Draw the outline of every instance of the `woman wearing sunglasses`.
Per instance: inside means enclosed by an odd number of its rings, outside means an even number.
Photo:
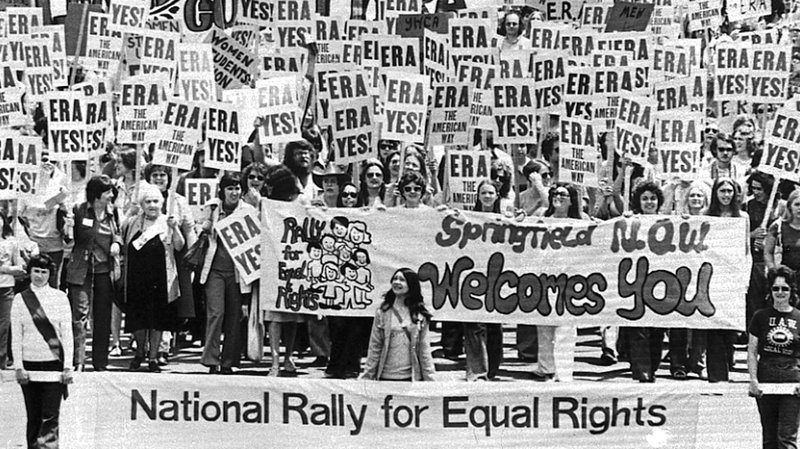
[[[368,207],[376,207],[384,204],[386,190],[386,186],[384,178],[384,167],[382,163],[376,159],[369,159],[362,168],[360,179],[360,191],[359,196],[361,204]]]
[[[422,199],[427,187],[427,183],[422,175],[415,171],[409,171],[404,173],[399,182],[398,188],[400,192],[401,197],[404,201],[404,207],[411,208],[428,207],[423,204]]]
[[[800,380],[800,334],[796,325],[800,322],[800,312],[796,307],[798,300],[795,273],[787,267],[781,265],[769,270],[767,277],[771,292],[767,297],[768,306],[755,313],[749,328],[748,354],[747,361],[749,377],[749,394],[756,399],[762,425],[762,442],[764,448],[783,448],[796,447],[798,428],[800,421],[800,389],[797,385]],[[791,394],[764,394],[759,383],[791,383],[795,385]]]
[[[264,163],[258,162],[254,162],[245,167],[242,173],[242,192],[243,190],[242,200],[254,207],[260,208],[260,202],[262,197],[266,197],[267,191],[265,180],[268,167]]]
[[[548,190],[552,180],[552,175],[549,165],[545,160],[537,159],[528,162],[522,169],[523,174],[528,181],[528,188],[520,194],[520,208],[529,216],[533,216],[539,210],[547,207]]]
[[[347,182],[342,185],[341,190],[338,196],[336,207],[345,208],[362,207],[359,196],[359,191],[357,186],[351,182]]]

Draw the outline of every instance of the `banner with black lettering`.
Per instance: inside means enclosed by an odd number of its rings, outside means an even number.
[[[165,86],[168,90],[172,91],[171,87],[176,73],[178,54],[176,49],[177,45],[180,40],[180,33],[151,30],[147,30],[138,38],[139,46],[138,50],[140,58],[140,74],[149,74],[159,72],[166,72],[169,76],[170,82],[170,86]]]
[[[259,100],[257,90],[247,87],[240,89],[236,89],[226,90],[222,92],[223,101],[230,103],[236,108],[239,114],[239,122],[242,129],[239,135],[241,140],[239,141],[243,145],[247,145],[249,137],[253,130],[256,122],[259,118],[258,111]]]
[[[50,160],[87,160],[89,156],[85,142],[85,127],[83,102],[85,97],[81,92],[71,91],[51,91],[46,94],[44,105],[45,115],[48,121],[48,146]]]
[[[315,23],[313,19],[316,19],[315,6],[308,0],[278,0],[274,2],[273,12],[271,15],[273,33],[277,33],[277,42],[279,48],[287,48],[298,47],[309,41],[306,40],[306,36],[313,36],[313,31]]]
[[[796,180],[800,174],[800,125],[800,112],[794,107],[785,107],[776,111],[775,119],[769,125],[766,131],[764,152],[759,167],[759,171],[771,174],[778,178]]]
[[[426,118],[429,93],[429,80],[423,75],[419,75],[389,70],[382,73],[386,76],[386,88],[383,96],[384,114],[380,138],[385,139],[420,143],[424,143]]]
[[[241,170],[241,135],[239,117],[239,112],[231,103],[213,102],[208,102],[208,113],[206,123],[206,153],[204,163],[205,167],[227,171],[237,172]]]
[[[398,72],[405,72],[411,74],[419,74],[423,73],[420,59],[420,39],[416,38],[399,38],[395,36],[383,36],[370,37],[377,43],[378,55],[378,66],[383,69],[382,74],[387,70]],[[452,48],[450,51],[452,56]]]
[[[494,142],[498,144],[524,144],[537,142],[535,99],[533,84],[530,79],[510,78],[512,79],[496,79],[491,83],[494,96],[493,114],[496,123],[497,131],[494,135]]]
[[[463,59],[467,59],[488,64],[498,60],[499,53],[496,32],[490,23],[482,19],[456,18],[449,21],[450,53],[453,67],[457,67]]]
[[[90,157],[95,157],[100,156],[106,153],[106,142],[111,139],[107,139],[107,134],[112,117],[112,93],[108,93],[89,96],[84,96],[82,100],[85,112],[83,117],[85,142],[86,148],[89,153]]]
[[[306,208],[299,204],[269,201],[261,250],[263,265],[261,299],[268,309],[301,313],[372,316],[397,267],[409,267],[419,274],[426,303],[437,320],[582,326],[603,325],[742,329],[745,311],[736,303],[745,293],[749,266],[745,249],[746,231],[743,220],[700,216],[694,217],[639,216],[603,222],[550,220],[518,222],[492,214],[395,208],[383,211]]]
[[[16,172],[18,152],[17,147],[19,139],[22,137],[20,132],[16,130],[6,129],[0,130],[0,200],[14,199],[16,196]]]
[[[688,27],[690,32],[712,30],[718,30],[723,21],[722,8],[722,0],[700,0],[687,3],[688,8],[689,22]]]
[[[85,53],[79,59],[85,70],[91,71],[102,77],[115,77],[118,71],[122,57],[123,43],[122,34],[109,28],[111,14],[89,11],[87,20],[86,41]]]
[[[524,382],[399,382],[358,380],[288,379],[260,376],[144,375],[126,372],[76,374],[75,384],[70,386],[70,395],[81,400],[67,400],[61,404],[60,436],[63,447],[86,447],[89,434],[92,447],[124,447],[147,436],[139,448],[173,447],[176,441],[185,441],[197,449],[223,449],[247,447],[254,441],[281,441],[286,447],[333,447],[402,449],[410,439],[423,439],[427,447],[530,447],[532,439],[545,441],[548,449],[599,448],[639,449],[649,447],[707,448],[725,444],[747,449],[760,445],[758,412],[755,401],[747,397],[740,384],[713,386],[697,382],[659,386],[625,383],[541,383],[534,386]],[[22,390],[8,380],[0,397],[0,417],[6,425],[11,446],[25,445],[25,411]]]
[[[449,81],[453,76],[454,72],[451,68],[450,49],[447,36],[425,29],[423,39],[423,52],[424,74],[431,78],[432,83],[441,83]]]
[[[261,221],[257,211],[253,210],[252,213],[243,212],[239,210],[215,223],[214,228],[220,240],[228,251],[232,259],[243,284],[250,284],[261,276],[261,253],[260,249],[261,237]]]
[[[297,84],[299,79],[295,76],[285,76],[256,81],[256,93],[258,101],[258,115],[261,119],[262,124],[259,128],[260,144],[275,144],[288,142],[301,139],[301,132],[300,127],[302,119],[299,115],[302,109],[298,107],[298,93]]]
[[[678,78],[668,81],[658,82],[654,83],[654,89],[655,111],[704,111],[706,104],[706,80],[705,71],[695,71],[690,76],[682,78]]]
[[[429,129],[428,141],[430,145],[470,145],[469,135],[470,113],[470,102],[472,90],[468,83],[452,83],[438,84],[434,85],[429,120]]]
[[[54,71],[50,53],[51,41],[47,36],[36,33],[31,33],[23,44],[23,52],[25,63],[24,77],[23,80],[28,89],[27,92],[29,99],[33,102],[43,101],[46,93],[54,89]]]
[[[448,152],[445,167],[448,173],[449,182],[447,192],[446,204],[452,208],[464,210],[473,210],[478,200],[478,184],[483,180],[488,178],[490,174],[491,158],[491,153],[487,151],[459,150],[450,148]]]
[[[153,163],[185,170],[191,170],[194,155],[202,138],[202,126],[206,117],[207,107],[204,103],[189,102],[171,96],[165,104],[158,130],[158,138],[155,150],[153,154]]]
[[[39,184],[38,177],[41,171],[41,165],[40,163],[44,145],[41,137],[37,135],[32,136],[19,136],[16,138],[17,148],[16,154],[17,158],[15,180],[15,189],[17,193],[17,198],[29,198],[37,194],[37,188]]]
[[[583,119],[575,117],[568,118],[564,117],[560,121],[560,143],[558,176],[560,181],[592,187],[598,187],[598,171],[600,156],[596,142],[596,132],[593,127],[593,121]]]
[[[159,74],[143,75],[128,78],[122,81],[120,89],[117,136],[118,143],[137,144],[151,143],[158,139],[161,115],[167,100],[164,86],[168,84],[168,76],[164,73]]]
[[[5,29],[6,33],[3,37],[7,39],[5,55],[3,64],[13,71],[22,72],[26,66],[24,51],[25,44],[34,28],[44,25],[42,8],[36,7],[11,7],[6,9],[6,25]]]
[[[365,71],[361,70],[344,72],[329,72],[324,77],[331,115],[331,130],[335,146],[334,161],[338,164],[350,163],[376,157],[377,138],[375,134],[377,130],[374,109],[374,100]]]
[[[644,164],[648,156],[654,123],[652,115],[654,111],[654,100],[649,97],[633,97],[621,96],[620,98],[617,118],[615,122],[616,128],[616,150],[619,154],[630,157],[635,162]]]
[[[534,58],[534,68],[533,73],[536,104],[536,110],[538,114],[551,113],[557,113],[561,111],[563,99],[564,84],[566,80],[566,62],[568,55],[565,51],[540,51]]]
[[[496,131],[496,122],[494,118],[492,110],[494,105],[493,91],[491,88],[491,82],[496,79],[497,66],[493,64],[488,64],[470,60],[462,60],[458,68],[457,77],[458,82],[468,82],[472,88],[472,95],[470,107],[470,128],[472,128]]]

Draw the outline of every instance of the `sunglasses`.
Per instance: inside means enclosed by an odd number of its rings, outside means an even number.
[[[722,153],[729,152],[734,152],[734,149],[732,148],[718,148],[717,151]]]
[[[252,174],[248,176],[249,181],[250,180],[255,180],[262,181],[265,179],[264,176],[258,175],[254,175]]]
[[[770,289],[774,292],[787,292],[791,291],[791,288],[787,286],[788,287],[780,286],[775,286]]]
[[[381,173],[366,173],[365,177],[366,176],[368,178],[379,178],[383,176]]]
[[[422,190],[423,189],[419,186],[407,186],[404,188],[404,192],[408,193],[417,192],[421,192]]]
[[[342,195],[342,197],[347,198],[356,198],[358,194],[357,192],[343,192]]]
[[[719,132],[719,130],[714,128],[706,128],[705,132],[708,133],[714,133],[714,134]]]
[[[569,198],[570,196],[569,192],[560,191],[556,191],[554,195],[559,197],[562,198]]]
[[[552,173],[548,172],[546,172],[539,175],[543,178],[550,178],[552,177]]]

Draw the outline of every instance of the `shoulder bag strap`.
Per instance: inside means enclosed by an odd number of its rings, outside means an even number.
[[[399,323],[402,325],[403,321],[402,318],[397,310],[393,307],[392,306],[392,310]],[[406,326],[402,326],[403,329],[409,340],[410,341],[413,339],[409,330]]]
[[[63,349],[62,344],[56,333],[55,329],[45,313],[38,299],[31,289],[26,289],[21,294],[23,301],[31,314],[34,323],[36,327],[49,346],[52,353],[59,360],[63,362]]]

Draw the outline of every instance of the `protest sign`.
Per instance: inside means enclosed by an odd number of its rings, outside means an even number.
[[[298,115],[303,111],[298,104],[297,81],[296,76],[285,76],[256,81],[256,93],[258,101],[258,115],[263,123],[259,128],[260,144],[275,144],[288,142],[301,139],[300,123],[302,118]]]
[[[765,139],[765,146],[759,170],[773,175],[777,178],[796,180],[800,172],[800,127],[800,113],[794,108],[783,107],[777,111],[774,120],[769,127]]]
[[[634,97],[620,96],[618,113],[616,121],[616,151],[621,155],[630,157],[635,162],[644,164],[648,156],[654,123],[652,119],[653,105],[654,101],[647,97]]]
[[[204,165],[209,168],[236,172],[241,170],[241,145],[239,113],[235,106],[229,103],[209,102],[206,124],[206,153]]]
[[[214,178],[185,178],[185,196],[193,217],[195,223],[201,223],[204,218],[203,208],[208,202],[217,197],[218,179]]]
[[[650,3],[637,3],[620,1],[616,1],[608,14],[605,32],[645,31],[648,25],[654,9],[654,4]]]
[[[494,134],[494,142],[498,144],[524,144],[537,142],[536,131],[535,95],[533,91],[533,83],[526,79],[510,78],[512,79],[496,79],[491,83],[494,96],[493,114],[498,131]]]
[[[513,49],[511,50],[506,50],[500,53],[497,62],[500,78],[533,78],[534,55],[536,52],[530,49]]]
[[[23,104],[22,97],[25,91],[23,86],[18,87],[12,87],[0,88],[0,128],[5,128],[22,125],[26,122],[26,117],[23,111]]]
[[[45,94],[54,89],[53,74],[53,69],[49,50],[51,42],[46,36],[30,35],[23,45],[23,52],[26,66],[24,72],[23,82],[27,86],[30,99],[35,102],[43,100]]]
[[[24,50],[25,44],[34,28],[44,25],[42,8],[26,7],[10,7],[6,9],[6,24],[5,29],[7,41],[4,60],[4,64],[13,71],[23,71],[25,68],[25,59]]]
[[[259,27],[266,27],[270,26],[273,3],[266,0],[239,0],[234,3],[239,6],[237,18],[239,22],[256,25]]]
[[[17,164],[18,152],[17,148],[18,140],[22,137],[20,131],[5,129],[0,129],[0,200],[12,199],[16,197],[16,181],[15,177]]]
[[[670,45],[657,44],[653,46],[653,54],[650,60],[652,63],[650,75],[650,79],[656,82],[661,81],[669,80],[677,78],[688,77],[692,71],[692,66],[690,63],[690,55],[691,49],[687,47],[678,47]]]
[[[378,57],[379,67],[396,71],[406,72],[410,74],[422,74],[422,65],[419,60],[420,50],[420,39],[416,38],[399,38],[395,36],[378,36],[373,39],[378,44]]]
[[[751,49],[752,62],[749,69],[750,91],[750,102],[755,103],[765,103],[780,104],[784,103],[788,95],[788,81],[791,74],[791,60],[792,48],[787,45],[780,46],[772,44],[754,44]]]
[[[241,212],[242,207],[239,210],[215,223],[214,229],[233,260],[242,283],[249,284],[260,278],[261,270],[261,253],[260,249],[261,237],[261,221],[256,210]]]
[[[261,61],[260,71],[262,79],[274,76],[286,75],[286,72],[301,73],[305,73],[306,69],[306,58],[307,50],[303,49],[294,49],[297,51],[289,51],[289,49],[283,49],[281,54],[275,54],[271,52],[258,54]],[[344,62],[360,63],[360,44],[358,44],[358,61],[349,60]]]
[[[497,54],[497,48],[495,32],[490,23],[480,19],[471,19],[458,18],[450,20],[450,29],[449,33],[450,41],[450,53],[454,67],[457,67],[461,60],[466,59],[487,63],[493,63],[492,57]]]
[[[702,143],[703,117],[701,111],[688,112],[684,111],[671,110],[669,111],[656,113],[655,142],[658,153],[658,173],[662,178],[670,180],[676,178],[689,181],[696,177],[699,161],[699,151]]]
[[[708,29],[715,30],[721,25],[723,20],[722,11],[722,0],[699,0],[688,3],[689,17],[689,31],[703,31]]]
[[[554,48],[566,51],[571,55],[577,57],[582,57],[590,55],[594,50],[597,40],[600,36],[597,32],[587,29],[574,29],[570,27],[560,31],[560,37],[558,41],[558,47]]]
[[[537,50],[557,50],[562,48],[562,41],[561,37],[563,33],[573,30],[572,26],[568,24],[562,24],[549,22],[531,21],[529,25],[530,27],[530,34],[531,48]],[[584,30],[584,34],[590,34],[595,35],[596,33]]]
[[[81,63],[84,68],[101,76],[114,77],[119,69],[122,53],[122,34],[109,28],[110,14],[90,11],[87,18],[88,26],[86,31],[87,35],[85,52],[81,58]]]
[[[375,148],[377,143],[374,110],[374,101],[369,89],[366,73],[361,70],[347,72],[329,73],[324,78],[330,103],[332,123],[331,129],[336,148],[334,160],[337,164],[342,164],[361,161],[376,156]]]
[[[167,100],[164,107],[164,111],[159,124],[157,144],[153,156],[153,163],[179,169],[188,170],[192,168],[192,162],[199,143],[202,139],[202,125],[206,115],[206,107],[200,103],[190,102],[173,97]]]
[[[85,94],[82,100],[84,111],[83,119],[84,127],[84,143],[88,152],[90,157],[100,156],[106,152],[107,133],[111,120],[112,95],[110,93],[89,96]]]
[[[470,110],[470,101],[473,94],[469,84],[465,83],[448,83],[434,85],[429,122],[430,129],[428,139],[429,145],[470,145],[469,136]],[[453,182],[451,178],[451,186]]]
[[[547,21],[561,21],[572,22],[578,19],[584,0],[544,0],[539,3],[543,4],[542,12],[543,18]]]
[[[258,116],[258,109],[259,99],[257,89],[247,88],[226,90],[222,92],[223,101],[230,103],[236,108],[239,113],[239,123],[241,127],[240,136],[242,146],[248,144],[248,140]]]
[[[212,60],[212,48],[210,44],[202,43],[181,43],[177,44],[178,54],[178,80],[177,84],[179,96],[188,101],[203,101],[210,102],[217,99],[217,86],[214,79],[214,66]]]
[[[681,24],[674,20],[678,6],[664,3],[656,4],[649,23],[648,30],[654,35],[656,43],[663,40],[680,34]]]
[[[110,21],[108,25],[109,29],[120,33],[143,34],[144,25],[148,17],[150,6],[150,2],[143,2],[139,0],[110,0]]]
[[[423,12],[422,8],[423,4],[423,0],[379,0],[375,3],[378,10],[377,17],[387,23],[387,29],[390,34],[399,34],[397,30],[397,20],[401,15],[418,14]]]
[[[585,66],[578,69],[570,68],[567,71],[567,79],[564,86],[563,99],[563,109],[565,117],[581,117],[587,120],[593,119],[592,106],[594,99],[593,88],[594,82],[594,68]]]
[[[578,22],[580,28],[585,29],[589,29],[597,32],[601,32],[605,30],[609,15],[609,13],[614,3],[613,0],[603,0],[596,2],[585,2],[582,6]]]
[[[459,67],[456,78],[458,82],[466,82],[473,87],[470,109],[470,127],[473,128],[495,130],[496,123],[493,117],[492,109],[494,105],[493,91],[490,86],[491,81],[495,79],[495,74],[498,68],[494,65],[468,60],[463,60]]]
[[[424,34],[424,30],[429,30],[439,34],[447,34],[449,15],[442,13],[429,14],[425,13],[423,14],[401,14],[397,17],[397,21],[395,25],[395,32],[402,37],[414,37],[421,38]]]
[[[557,113],[561,110],[564,85],[566,78],[566,60],[567,54],[563,51],[541,51],[535,56],[533,74],[536,103],[536,110],[538,114],[551,113]]]
[[[424,74],[431,78],[431,83],[440,83],[449,81],[454,72],[450,69],[450,53],[449,46],[446,35],[442,35],[425,29],[423,40],[423,52]]]
[[[729,22],[742,21],[750,19],[756,19],[761,17],[770,15],[772,12],[772,2],[769,0],[726,0],[726,12]]]
[[[43,149],[43,142],[41,137],[37,135],[35,136],[19,136],[15,139],[17,146],[16,154],[17,158],[15,178],[15,189],[18,195],[14,198],[25,197],[31,197],[36,195],[39,181],[38,176],[41,169],[40,162]]]
[[[395,71],[384,71],[386,78],[386,87],[383,97],[384,112],[383,125],[380,138],[407,142],[423,143],[425,135],[425,124],[429,93],[429,80],[423,75],[418,75]]]
[[[560,143],[558,176],[560,181],[598,188],[598,164],[600,156],[596,142],[596,135],[591,121],[574,117],[572,118],[561,118],[560,123]]]
[[[250,85],[258,64],[257,58],[250,50],[244,47],[220,29],[214,28],[208,35],[206,43],[212,43],[215,82],[222,89],[233,89]]]
[[[166,72],[169,76],[170,81],[174,80],[177,61],[176,45],[180,40],[180,33],[151,30],[149,30],[139,38],[140,74],[148,74],[158,72]]]
[[[746,100],[750,95],[750,66],[752,61],[750,55],[752,45],[748,43],[728,42],[721,42],[716,46],[715,59],[714,94],[714,101],[731,100]]]
[[[125,79],[121,84],[119,102],[117,141],[121,143],[136,144],[141,144],[153,142],[158,138],[158,132],[161,115],[166,101],[164,87],[168,82],[166,74],[155,74],[153,75],[141,75]]]
[[[48,46],[50,64],[52,68],[52,77],[53,87],[66,87],[68,84],[68,71],[66,62],[65,33],[63,25],[47,25],[34,28],[32,35],[36,35],[47,38],[51,44]]]
[[[312,12],[316,8],[307,0],[276,0],[274,3],[272,17],[273,22],[272,24],[273,30],[277,30],[277,40],[279,48],[288,48],[304,46],[311,40],[306,37],[313,36],[314,22]]]
[[[445,163],[449,182],[445,202],[452,208],[472,211],[478,200],[478,185],[480,181],[489,177],[491,162],[491,152],[485,151],[459,150],[449,149]]]
[[[654,83],[654,93],[653,97],[656,103],[656,111],[676,110],[695,111],[701,111],[705,109],[706,85],[705,81],[706,79],[704,71],[696,71],[692,76],[683,78],[677,78],[670,81],[658,82]]]
[[[593,51],[597,52],[614,51],[624,51],[629,52],[634,60],[648,60],[650,57],[650,49],[652,46],[652,36],[646,32],[636,32],[627,32],[603,33],[597,36],[595,42],[595,47]]]
[[[746,32],[740,32],[738,36],[738,40],[749,42],[753,44],[779,44],[779,30],[775,28],[770,28],[766,29]]]
[[[51,91],[46,94],[44,105],[45,115],[48,121],[48,145],[50,160],[87,160],[89,155],[85,143],[85,129],[83,101],[85,96],[80,92],[68,91]]]
[[[686,219],[680,217],[646,216],[595,223],[585,221],[545,219],[544,223],[501,221],[491,214],[463,212],[458,217],[444,211],[391,208],[384,212],[307,209],[300,204],[269,201],[261,250],[263,265],[261,300],[275,311],[358,316],[372,316],[380,303],[380,287],[362,294],[365,279],[372,279],[373,286],[386,285],[399,265],[418,271],[427,307],[439,320],[581,326],[606,325],[741,329],[745,312],[732,304],[745,293],[748,270],[745,247],[746,223],[738,219],[699,216]],[[397,251],[397,247],[414,247],[414,251]]]

